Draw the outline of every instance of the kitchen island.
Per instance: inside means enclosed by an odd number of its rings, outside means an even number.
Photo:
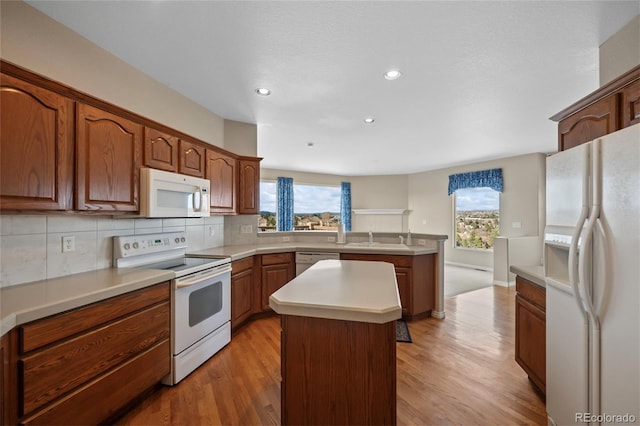
[[[381,262],[325,260],[319,262],[270,296],[270,305],[281,317],[281,366],[282,376],[281,399],[282,424],[396,424],[396,347],[395,320],[401,318],[401,308],[393,264]]]

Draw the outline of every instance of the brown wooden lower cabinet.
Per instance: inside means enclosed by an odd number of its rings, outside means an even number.
[[[260,256],[261,307],[263,311],[270,311],[269,300],[270,295],[289,282],[295,277],[295,252],[265,254]]]
[[[236,329],[246,321],[250,317],[253,312],[254,267],[254,256],[232,262],[231,291],[231,322],[232,330]]]
[[[346,425],[375,424],[396,425],[396,348],[395,321],[383,324],[281,315],[281,360],[282,383],[281,390],[281,420],[283,425],[334,424]]]
[[[3,397],[4,424],[96,424],[109,420],[144,392],[160,382],[170,371],[170,322],[171,314],[169,281],[19,326],[3,338],[3,347],[12,352],[5,355],[5,382],[4,391],[17,396],[13,398]]]
[[[516,280],[516,338],[515,359],[528,375],[531,381],[544,394],[546,390],[546,294],[545,289],[517,275]]]
[[[369,254],[360,254],[342,253],[339,257],[344,260],[382,261],[394,264],[399,293],[401,301],[403,317],[412,320],[429,316],[434,307],[436,282],[435,271],[435,254],[428,254],[412,256]]]

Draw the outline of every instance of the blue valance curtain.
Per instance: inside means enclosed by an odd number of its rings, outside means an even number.
[[[340,212],[340,222],[345,225],[345,231],[351,231],[351,189],[350,182],[341,182],[341,189]]]
[[[503,182],[502,169],[500,168],[450,175],[449,178],[448,195],[450,195],[458,189],[467,188],[488,187],[498,192],[503,192]]]
[[[278,177],[276,186],[277,198],[277,209],[276,216],[277,218],[276,231],[292,231],[294,228],[294,201],[293,178],[283,177]]]

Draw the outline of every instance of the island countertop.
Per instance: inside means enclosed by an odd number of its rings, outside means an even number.
[[[279,314],[383,324],[400,318],[402,311],[393,264],[384,262],[377,262],[334,260],[324,260],[317,263],[270,296],[270,307]]]

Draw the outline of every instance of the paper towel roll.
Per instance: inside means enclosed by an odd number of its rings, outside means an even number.
[[[343,224],[339,224],[338,226],[337,237],[337,241],[335,241],[339,244],[343,244],[346,242],[345,239],[345,225]]]

